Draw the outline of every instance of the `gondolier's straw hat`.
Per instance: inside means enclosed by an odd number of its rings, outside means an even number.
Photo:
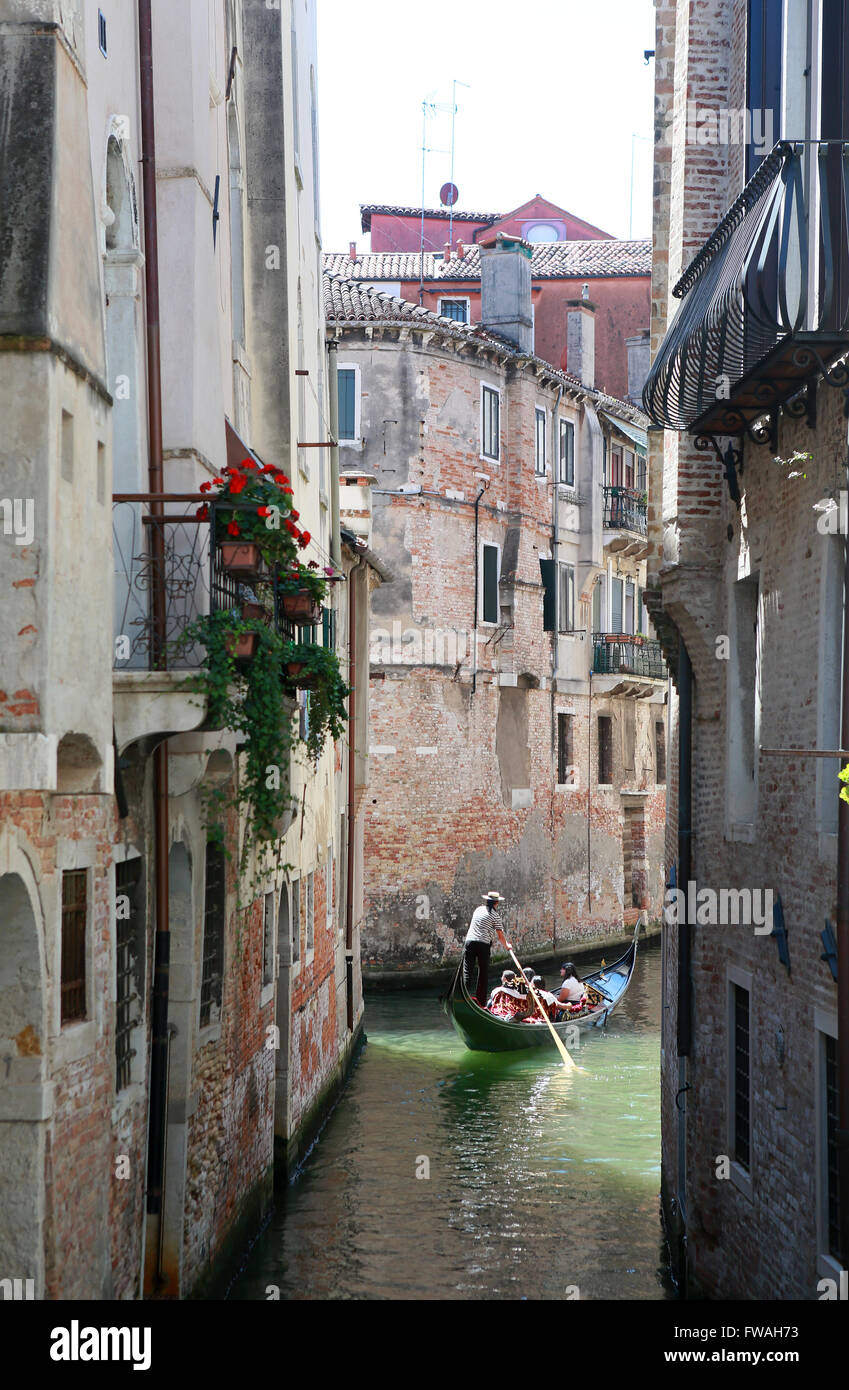
[[[482,895],[483,901],[494,900],[501,902],[505,901],[504,897],[496,891],[492,890]]]

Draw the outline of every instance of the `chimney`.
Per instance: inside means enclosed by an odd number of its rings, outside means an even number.
[[[480,242],[481,276],[481,320],[483,326],[511,340],[523,352],[534,353],[534,329],[531,302],[531,247],[520,238],[501,233]]]
[[[465,251],[465,247],[463,241],[459,240],[456,246],[456,255],[458,259],[462,261],[464,259]]]
[[[357,244],[354,240],[349,243],[349,258],[353,263],[357,263]]]
[[[567,355],[566,370],[579,379],[584,386],[595,387],[595,305],[586,298],[567,301]]]
[[[648,329],[641,334],[625,339],[627,353],[628,369],[628,399],[642,409],[642,391],[647,378],[651,362],[650,334]]]
[[[451,258],[451,245],[450,241],[444,243],[444,257],[445,261],[449,261]]]

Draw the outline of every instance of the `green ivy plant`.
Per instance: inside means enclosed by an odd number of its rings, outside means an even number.
[[[335,740],[341,737],[348,717],[347,705],[350,689],[342,678],[336,653],[329,648],[313,643],[283,642],[283,661],[287,664],[299,664],[304,669],[290,680],[292,685],[309,691],[309,707],[307,751],[313,763],[318,760],[328,733]]]

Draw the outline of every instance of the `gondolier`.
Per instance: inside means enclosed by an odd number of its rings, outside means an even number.
[[[497,891],[489,891],[483,898],[483,904],[473,913],[464,944],[463,971],[464,983],[469,993],[473,994],[481,1008],[485,1007],[487,998],[488,970],[491,948],[497,939],[505,950],[510,949],[496,907],[505,900]],[[473,987],[473,968],[477,969],[477,983]]]

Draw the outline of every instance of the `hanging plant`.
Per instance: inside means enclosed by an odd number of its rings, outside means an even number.
[[[283,642],[282,655],[290,687],[309,691],[307,753],[314,763],[318,760],[328,734],[335,740],[342,736],[348,716],[347,701],[351,692],[341,675],[337,656],[334,651],[316,643]]]
[[[219,546],[256,546],[259,558],[285,589],[307,587],[319,603],[326,597],[327,578],[336,573],[330,566],[322,574],[316,560],[304,565],[299,554],[311,544],[311,533],[298,527],[300,515],[293,505],[294,491],[287,475],[273,465],[260,466],[254,459],[246,458],[238,466],[228,465],[217,478],[202,483],[199,491],[210,494],[210,501],[199,508],[197,514],[201,520],[213,519],[215,543]],[[256,558],[246,552],[243,558],[245,574],[250,573]]]

